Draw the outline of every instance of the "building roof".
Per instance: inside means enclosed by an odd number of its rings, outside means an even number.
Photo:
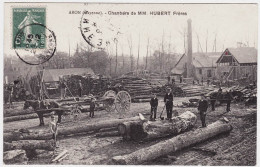
[[[207,53],[193,53],[193,64],[196,68],[209,67],[215,67],[217,66],[216,62],[219,57],[220,57],[222,53],[220,52],[211,52]]]
[[[236,59],[238,63],[242,64],[247,63],[257,63],[257,50],[253,47],[240,47],[238,48],[228,48],[223,52],[221,56],[217,61],[217,63],[220,63],[221,59],[221,57],[231,55]]]
[[[46,82],[50,82],[59,81],[59,77],[61,76],[70,75],[85,75],[87,74],[94,75],[94,73],[92,69],[90,68],[70,68],[66,69],[48,69],[44,70],[43,80]]]

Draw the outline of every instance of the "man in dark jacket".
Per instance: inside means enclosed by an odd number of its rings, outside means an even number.
[[[233,98],[230,92],[231,91],[227,91],[226,97],[227,101],[226,100],[227,104],[226,112],[229,112],[230,111],[230,107],[231,101]]]
[[[207,107],[208,109],[208,104],[207,100],[206,100],[204,95],[201,95],[201,101],[200,99],[198,109],[200,113],[200,118],[202,123],[202,127],[206,127],[206,120],[205,122]]]
[[[90,104],[90,117],[93,118],[94,116],[95,104],[95,100],[92,96]]]
[[[168,88],[168,92],[164,97],[164,101],[166,106],[167,118],[167,119],[171,119],[172,117],[173,102],[173,95],[170,88]]]
[[[156,96],[156,94],[154,94],[153,99],[152,97],[150,101],[151,109],[151,113],[150,120],[155,120],[156,118],[157,109],[158,105],[158,100]]]
[[[82,97],[82,93],[83,87],[80,79],[78,82],[78,91],[79,97]]]

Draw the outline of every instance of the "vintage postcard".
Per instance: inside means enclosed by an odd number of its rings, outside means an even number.
[[[19,3],[5,2],[3,6],[4,10],[3,57],[4,62],[3,83],[3,161],[4,165],[152,165],[253,166],[257,165],[256,151],[257,103],[258,14],[258,3],[124,3],[28,2]]]

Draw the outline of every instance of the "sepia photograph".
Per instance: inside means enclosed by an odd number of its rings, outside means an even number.
[[[162,3],[158,3],[82,2],[24,2],[2,2],[4,19],[2,26],[3,32],[3,112],[2,116],[3,144],[2,150],[3,165],[142,165],[215,166],[257,166],[257,77],[258,41],[258,3]]]

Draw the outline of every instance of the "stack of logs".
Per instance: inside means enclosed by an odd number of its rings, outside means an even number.
[[[159,96],[164,96],[166,94],[167,90],[167,88],[171,88],[172,90],[173,95],[176,97],[181,97],[185,96],[185,93],[182,88],[176,85],[167,84],[165,85],[164,85],[160,87],[158,86],[159,87],[154,87],[153,89],[153,93],[155,93]]]
[[[27,164],[29,159],[36,158],[50,158],[53,156],[53,152],[55,148],[55,144],[54,140],[50,139],[51,140],[37,140],[33,139],[23,140],[21,137],[20,140],[12,140],[15,138],[8,138],[4,137],[4,148],[3,146],[4,151],[4,155],[3,160],[5,164],[19,164],[19,165],[23,164]],[[14,131],[12,135],[17,135],[21,133],[28,134],[29,134],[29,131],[24,129],[19,130],[15,132]]]
[[[152,89],[152,88],[147,81],[147,80],[137,77],[126,76],[124,77],[123,77],[115,79],[115,83],[121,83],[124,89],[130,94],[132,102],[149,102],[151,97]]]

